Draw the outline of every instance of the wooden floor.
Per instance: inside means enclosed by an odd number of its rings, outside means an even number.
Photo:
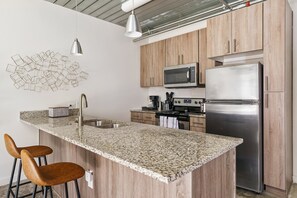
[[[273,197],[266,195],[260,195],[247,191],[239,189],[237,191],[237,198],[275,198],[277,197]],[[22,187],[20,191],[20,195],[29,193],[32,189],[32,187],[29,183],[28,185]],[[294,184],[291,189],[290,193],[289,198],[297,198],[297,184]],[[0,198],[6,198],[7,186],[0,186]],[[35,198],[42,198],[41,193]],[[54,198],[58,198],[58,196],[54,195]]]

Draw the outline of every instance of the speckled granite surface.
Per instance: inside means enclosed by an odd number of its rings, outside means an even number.
[[[155,111],[149,110],[136,109],[132,109],[129,111],[134,112],[147,113],[153,113],[151,114],[158,112],[156,109]]]
[[[218,136],[209,134],[174,129],[162,128],[157,126],[134,123],[119,123],[123,126],[113,129],[102,129],[85,125],[79,130],[75,121],[76,117],[55,118],[41,117],[37,117],[21,118],[21,121],[34,127],[98,154],[104,157],[137,171],[166,183],[171,182],[196,169],[242,143],[242,139]]]

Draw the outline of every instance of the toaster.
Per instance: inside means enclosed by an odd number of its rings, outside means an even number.
[[[48,114],[48,116],[52,118],[63,117],[69,116],[69,107],[49,107]]]

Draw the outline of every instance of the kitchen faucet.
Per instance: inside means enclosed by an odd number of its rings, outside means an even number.
[[[87,98],[85,94],[83,93],[82,92],[80,99],[80,107],[79,112],[78,123],[79,127],[82,127],[83,125],[83,111],[82,113],[83,107],[82,108],[83,104],[82,106],[83,103],[83,97],[85,101],[85,108],[89,107],[88,106]]]

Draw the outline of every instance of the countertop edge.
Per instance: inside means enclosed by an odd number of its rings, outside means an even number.
[[[82,143],[63,136],[59,136],[59,135],[40,126],[31,123],[22,119],[20,119],[21,122],[28,125],[33,127],[39,130],[41,130],[56,137],[60,138],[68,142],[92,152],[97,154],[103,157],[120,164],[138,172],[151,177],[157,180],[167,184],[171,183],[177,180],[187,174],[190,173],[222,155],[227,152],[235,148],[243,142],[242,138],[232,144],[233,145],[225,149],[220,152],[218,152],[214,155],[206,160],[206,161],[195,163],[184,170],[180,171],[176,175],[168,177],[164,177],[164,176],[160,174],[139,166],[135,164],[128,162],[122,159],[117,157],[101,151],[90,146],[87,146]]]

